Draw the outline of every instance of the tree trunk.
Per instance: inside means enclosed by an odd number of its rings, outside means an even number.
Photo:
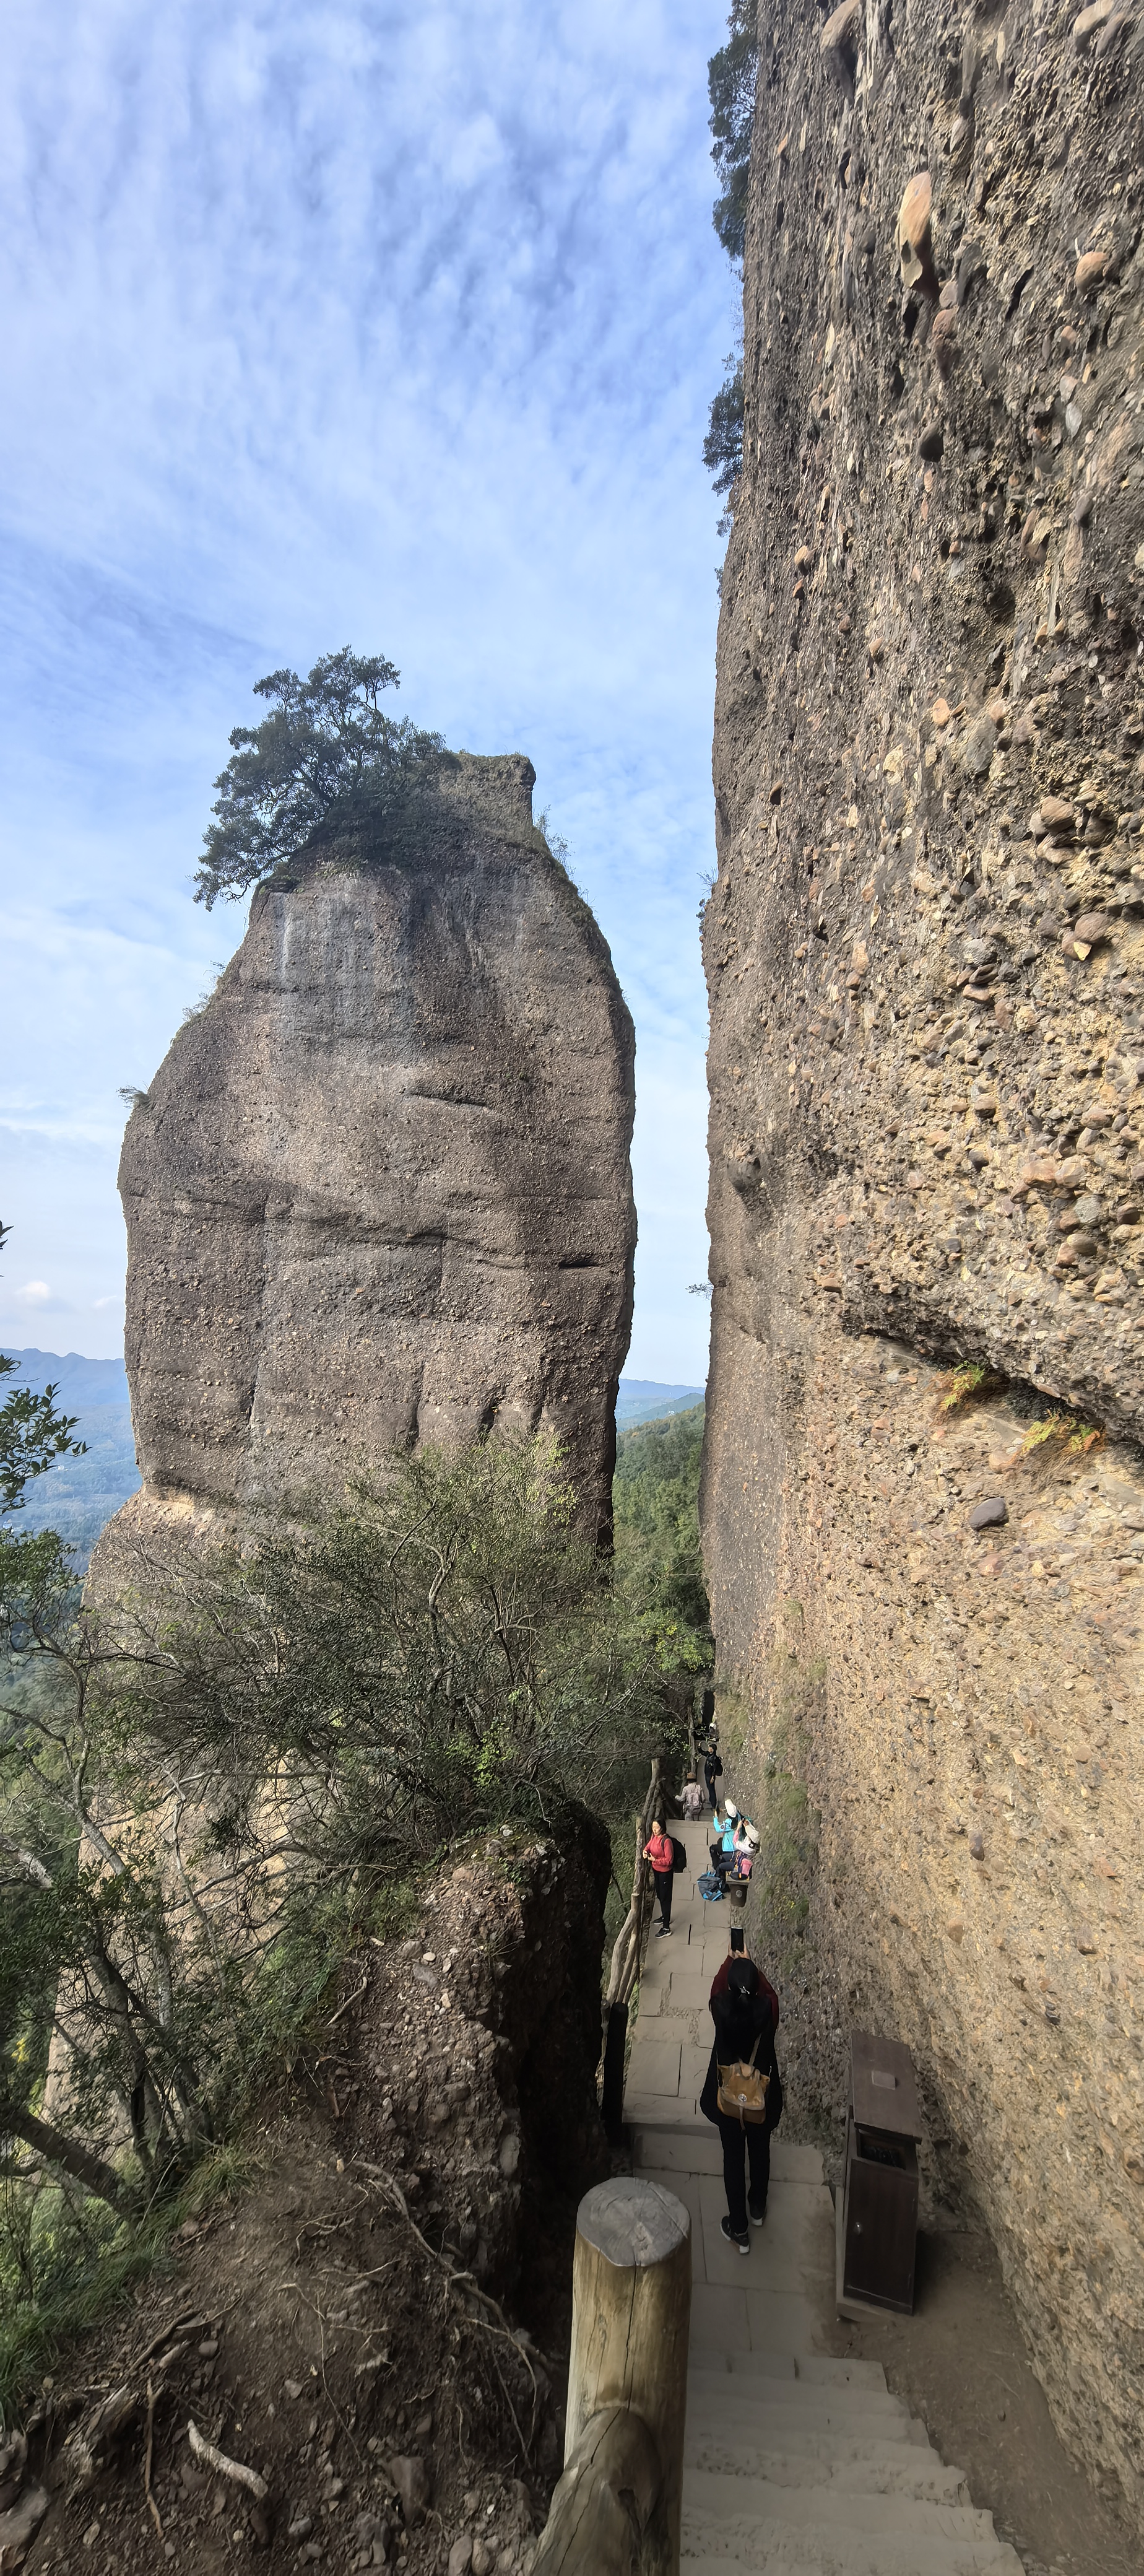
[[[44,2157],[47,2162],[57,2165],[124,2217],[131,2217],[136,2209],[133,2197],[117,2172],[101,2158],[71,2140],[33,2115],[7,2101],[0,2100],[0,2130],[7,2130]]]

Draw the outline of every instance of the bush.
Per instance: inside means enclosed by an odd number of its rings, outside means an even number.
[[[384,1483],[297,1530],[166,1567],[159,1605],[148,1588],[107,1626],[77,1607],[66,1557],[51,1537],[0,1543],[0,1606],[12,1683],[0,1719],[0,1877],[7,1917],[0,1971],[0,2133],[21,2144],[12,2172],[31,2187],[44,2170],[132,2220],[174,2189],[294,2040],[358,1929],[388,1927],[414,1880],[455,1840],[512,1817],[552,1829],[575,1799],[608,1812],[662,1734],[663,1652],[574,1526],[574,1497],[555,1443],[541,1440],[392,1459]],[[49,2058],[61,2076],[44,2103]]]

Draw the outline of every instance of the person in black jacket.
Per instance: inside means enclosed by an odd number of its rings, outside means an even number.
[[[723,2150],[724,2181],[729,2211],[721,2223],[722,2234],[746,2256],[750,2242],[748,2221],[761,2226],[765,2217],[770,2175],[770,2137],[781,2115],[783,2097],[775,2050],[775,2017],[770,1996],[753,1961],[733,1955],[725,1975],[720,1971],[712,1989],[709,2006],[716,2029],[711,2058],[700,2101],[701,2112],[719,2128]],[[743,2122],[718,2110],[719,2066],[752,2059],[757,2071],[769,2078],[765,2122]],[[749,2195],[746,2169],[749,2161]]]
[[[708,1798],[712,1808],[713,1815],[718,1817],[719,1795],[718,1783],[722,1776],[723,1767],[719,1753],[717,1739],[714,1734],[703,1754],[703,1769]]]

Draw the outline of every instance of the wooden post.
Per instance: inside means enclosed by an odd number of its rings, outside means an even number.
[[[659,2465],[659,2484],[635,2562],[643,2576],[678,2576],[683,2448],[691,2293],[690,2219],[686,2207],[662,2186],[637,2177],[617,2177],[590,2190],[579,2207],[574,2261],[572,2338],[567,2407],[566,2476],[594,2418],[614,2407],[641,2418],[650,2436]]]

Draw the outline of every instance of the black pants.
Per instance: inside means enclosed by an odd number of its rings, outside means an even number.
[[[743,2125],[719,2111],[717,2121],[722,2143],[725,2190],[731,2227],[738,2236],[744,2234],[748,2226],[746,2171],[749,2163],[749,2193],[757,2208],[765,2205],[769,2186],[770,2162],[770,2124],[750,2123]]]
[[[717,1803],[717,1776],[709,1763],[704,1765],[704,1776],[708,1797],[714,1813]]]
[[[653,1870],[655,1889],[659,1902],[661,1917],[665,1929],[670,1927],[672,1901],[673,1869],[662,1870]]]

